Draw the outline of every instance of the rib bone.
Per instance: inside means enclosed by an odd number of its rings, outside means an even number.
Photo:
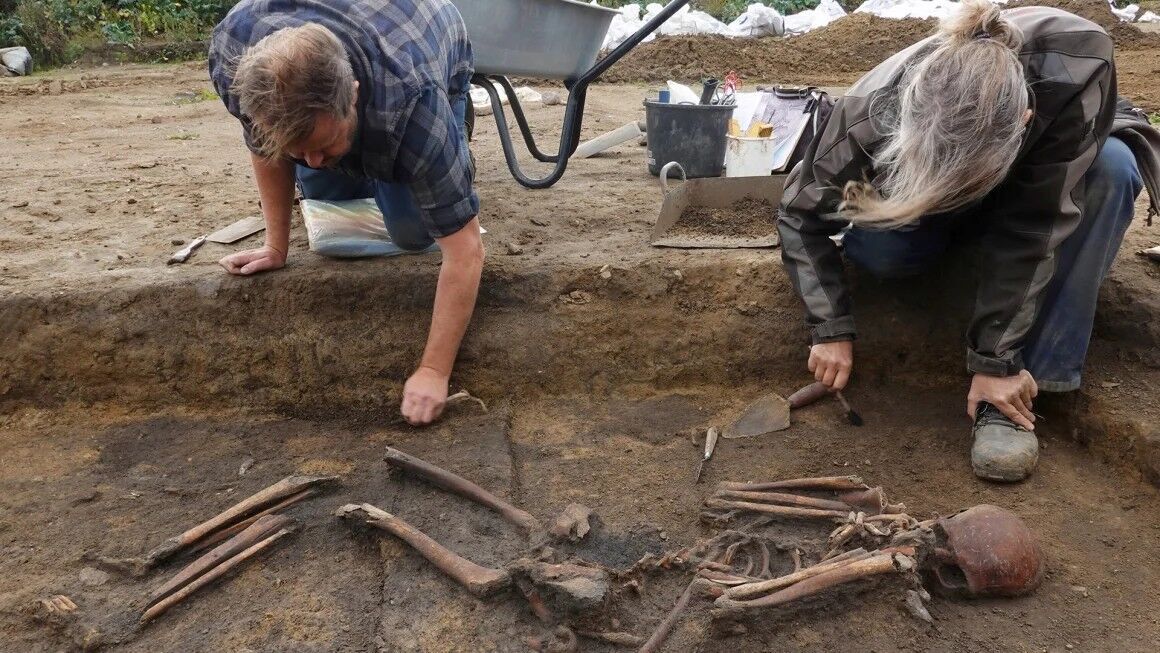
[[[505,519],[521,528],[528,534],[538,531],[540,527],[538,520],[530,514],[497,497],[476,484],[449,471],[388,446],[385,458],[386,462],[407,472],[416,475],[437,486],[481,504],[501,514]]]
[[[439,569],[476,596],[485,597],[505,588],[511,581],[510,575],[505,571],[482,567],[458,555],[401,519],[370,504],[347,504],[336,511],[336,516],[346,519],[360,519],[369,525],[386,531],[402,540]]]

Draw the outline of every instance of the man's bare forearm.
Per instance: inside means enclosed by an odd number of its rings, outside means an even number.
[[[474,219],[457,234],[438,240],[444,255],[438,282],[430,331],[420,366],[428,368],[446,377],[450,376],[461,342],[471,318],[477,297],[485,253],[479,233],[478,222]]]
[[[266,245],[275,249],[285,256],[288,252],[291,215],[294,196],[294,163],[284,159],[271,161],[251,152],[251,157],[266,227]]]

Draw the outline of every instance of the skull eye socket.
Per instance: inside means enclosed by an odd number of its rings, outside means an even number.
[[[965,575],[962,569],[958,565],[942,564],[937,567],[935,572],[939,579],[942,585],[949,588],[964,589],[968,587],[968,583]]]

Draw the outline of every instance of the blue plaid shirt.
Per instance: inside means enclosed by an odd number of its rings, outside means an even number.
[[[246,49],[276,30],[311,23],[323,25],[336,35],[347,50],[358,86],[358,131],[352,151],[339,162],[338,168],[353,176],[407,184],[413,193],[430,235],[443,238],[460,230],[478,213],[479,201],[472,188],[472,173],[463,125],[455,118],[451,104],[467,94],[473,67],[471,48],[461,16],[449,0],[241,0],[214,30],[208,56],[211,80],[229,112],[242,122],[248,144],[252,144],[250,125],[230,91],[234,63]]]

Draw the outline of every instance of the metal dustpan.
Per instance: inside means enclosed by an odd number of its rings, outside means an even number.
[[[758,235],[703,234],[681,231],[681,217],[694,208],[728,208],[749,199],[767,200],[773,210],[780,204],[786,175],[686,179],[684,171],[677,162],[670,162],[662,168],[659,175],[663,198],[663,204],[651,238],[651,245],[658,247],[689,248],[772,248],[778,246],[779,239],[774,227],[774,215],[769,215],[770,229],[768,234]],[[668,187],[668,171],[675,167],[684,182],[672,191]]]

